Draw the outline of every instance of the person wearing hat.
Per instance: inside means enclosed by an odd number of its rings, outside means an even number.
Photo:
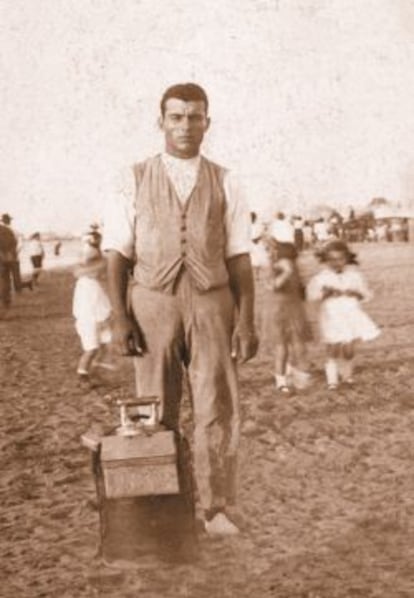
[[[4,308],[8,308],[11,303],[12,281],[13,280],[15,292],[20,292],[21,288],[20,272],[18,256],[18,239],[11,227],[11,223],[12,217],[6,213],[1,216],[0,227],[0,299]]]
[[[18,236],[11,226],[12,217],[8,213],[1,215],[0,228],[0,236],[2,236],[7,249],[3,252],[3,256],[1,259],[3,263],[2,270],[3,283],[2,284],[2,296],[6,297],[5,301],[9,306],[11,302],[11,295],[12,287],[15,293],[20,293],[24,287],[33,290],[33,284],[32,280],[24,281],[21,280],[19,253],[21,248],[21,244]]]
[[[206,531],[210,534],[236,534],[239,530],[229,516],[229,507],[235,500],[235,476],[240,422],[236,366],[237,356],[242,363],[253,357],[258,349],[254,324],[254,288],[250,255],[250,214],[231,172],[200,155],[200,147],[210,124],[207,95],[201,87],[192,83],[174,85],[166,90],[161,100],[159,125],[165,139],[165,151],[133,166],[134,186],[129,195],[110,207],[105,218],[103,248],[108,251],[108,288],[113,310],[115,342],[123,355],[135,355],[137,396],[158,396],[161,401],[161,421],[168,428],[177,430],[183,379],[183,368],[187,370],[193,406],[194,432],[194,470]],[[133,271],[128,310],[128,277],[132,267]]]

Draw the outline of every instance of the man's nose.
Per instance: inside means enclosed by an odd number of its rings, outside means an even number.
[[[185,116],[182,118],[181,125],[182,130],[186,131],[190,129],[191,123],[191,121],[189,117],[187,116]]]

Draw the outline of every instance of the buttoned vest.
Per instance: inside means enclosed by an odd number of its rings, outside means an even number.
[[[136,262],[134,270],[135,281],[144,287],[172,294],[177,280],[183,268],[187,271],[194,286],[201,292],[226,285],[228,281],[228,274],[225,262],[226,234],[225,227],[225,216],[226,204],[223,181],[226,170],[202,157],[195,186],[191,194],[184,205],[180,202],[173,185],[168,176],[160,155],[158,155],[134,166],[134,172],[136,180],[136,203],[135,246]]]

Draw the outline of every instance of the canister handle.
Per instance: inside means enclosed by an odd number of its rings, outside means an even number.
[[[146,396],[144,397],[139,397],[132,399],[128,399],[124,400],[122,399],[117,399],[116,404],[119,406],[124,405],[125,407],[142,406],[153,405],[157,405],[160,403],[160,399],[156,396]]]
[[[120,408],[121,427],[126,429],[131,426],[131,421],[128,415],[128,407],[151,406],[150,415],[146,418],[144,426],[146,429],[159,427],[159,415],[158,406],[160,402],[159,398],[155,396],[147,396],[145,397],[136,397],[138,398],[124,400],[120,399],[117,400],[117,404]]]

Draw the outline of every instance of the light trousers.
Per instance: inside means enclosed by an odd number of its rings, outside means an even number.
[[[171,295],[134,285],[131,292],[131,308],[143,335],[146,350],[144,356],[135,358],[137,396],[158,396],[161,402],[161,422],[170,429],[177,430],[183,378],[183,368],[187,368],[192,401],[194,424],[194,471],[201,505],[204,510],[220,509],[234,502],[235,492],[236,470],[240,423],[236,367],[231,355],[231,340],[234,318],[234,301],[228,286],[201,293],[193,287],[188,274],[184,272],[178,282],[175,293]]]

